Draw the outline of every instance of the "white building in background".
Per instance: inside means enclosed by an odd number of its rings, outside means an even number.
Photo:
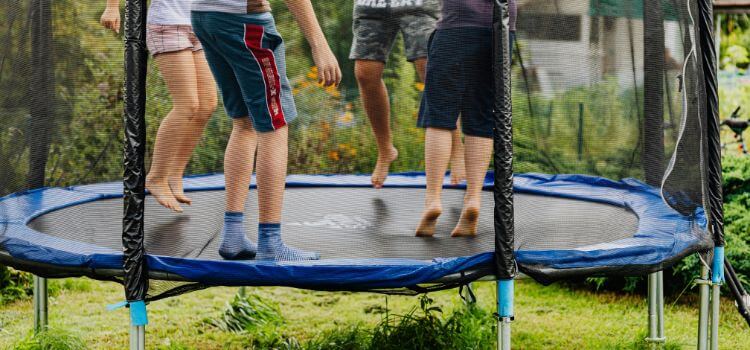
[[[592,2],[601,0],[579,1],[541,0],[518,0],[518,12],[517,35],[523,56],[524,64],[537,89],[545,95],[550,96],[557,92],[574,87],[591,85],[600,82],[603,78],[616,76],[621,86],[632,86],[634,81],[639,85],[643,83],[644,61],[644,29],[642,16],[632,16],[628,18],[624,16],[591,16]],[[682,63],[683,51],[681,26],[677,21],[668,19],[664,25],[666,50],[676,61],[668,62],[669,69],[674,69]]]

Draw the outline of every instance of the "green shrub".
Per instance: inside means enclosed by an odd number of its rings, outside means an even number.
[[[367,350],[370,339],[371,332],[359,325],[356,325],[351,327],[342,329],[334,329],[322,333],[313,339],[304,344],[301,348],[305,350]]]
[[[732,263],[740,279],[746,283],[750,282],[750,157],[725,156],[723,160],[724,192],[724,218],[725,236],[727,241],[726,250],[726,256]],[[697,257],[692,256],[677,264],[673,269],[674,277],[671,282],[675,290],[679,290],[692,283],[699,271],[701,263]]]
[[[324,332],[301,346],[303,350],[382,350],[397,349],[401,350],[422,349],[484,349],[491,348],[495,341],[495,323],[492,315],[479,307],[462,308],[453,312],[450,316],[445,316],[441,308],[433,304],[433,300],[425,295],[420,298],[420,305],[402,315],[397,315],[386,313],[380,323],[370,330],[358,324],[344,329],[339,328]]]
[[[31,275],[17,270],[0,265],[0,305],[28,297],[32,294],[32,285],[33,281]]]
[[[733,264],[739,278],[747,284],[750,280],[750,157],[725,157],[723,162],[724,176],[724,198],[725,204],[724,209],[725,235],[727,239],[727,256]]]
[[[285,322],[277,304],[264,299],[257,295],[251,294],[244,296],[238,294],[227,305],[226,309],[219,317],[206,319],[202,322],[224,331],[233,332],[251,332],[262,333],[265,328],[275,328]]]
[[[61,330],[50,329],[43,332],[26,337],[14,345],[13,349],[18,350],[81,350],[86,349],[85,343],[77,336]]]

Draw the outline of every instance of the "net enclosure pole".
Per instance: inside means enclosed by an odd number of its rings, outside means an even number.
[[[495,270],[497,280],[498,322],[497,349],[507,350],[511,348],[511,323],[514,317],[513,303],[514,287],[514,279],[518,273],[514,253],[513,160],[513,143],[509,48],[509,21],[508,0],[494,0],[493,23],[493,60],[494,90],[493,113],[495,122],[494,139],[494,209],[495,244]]]
[[[146,101],[146,83],[147,65],[146,34],[147,0],[126,0],[124,26],[125,56],[124,123],[125,140],[124,147],[124,206],[122,240],[124,252],[124,282],[126,301],[130,308],[131,324],[131,349],[145,349],[145,326],[147,322],[145,300],[148,289],[148,275],[145,256],[144,238],[145,166],[146,131],[145,113]]]
[[[707,143],[707,187],[709,228],[713,238],[714,246],[710,280],[711,284],[711,316],[709,320],[710,324],[710,348],[714,350],[718,349],[718,333],[720,290],[721,285],[724,279],[724,249],[725,245],[723,219],[722,175],[718,88],[717,72],[718,68],[717,54],[714,37],[713,12],[713,4],[711,0],[698,0],[698,23],[702,70],[705,89],[705,112]]]

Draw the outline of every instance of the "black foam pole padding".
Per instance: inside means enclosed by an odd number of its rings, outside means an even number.
[[[28,105],[30,114],[28,125],[28,137],[27,141],[29,146],[27,184],[29,189],[45,187],[46,167],[50,150],[51,136],[54,130],[55,120],[55,84],[53,44],[52,0],[35,0],[30,2],[31,32],[31,62],[33,68],[30,79],[32,89],[29,93]]]
[[[664,82],[665,50],[664,17],[663,5],[661,1],[644,1],[643,5],[644,47],[643,59],[644,67],[644,101],[643,105],[644,115],[642,130],[643,134],[642,165],[644,172],[646,183],[655,187],[660,187],[665,171],[664,129]]]
[[[146,105],[146,79],[147,67],[146,32],[147,0],[127,0],[125,10],[124,30],[125,48],[124,124],[125,137],[124,154],[124,210],[122,240],[124,252],[124,284],[127,301],[144,301],[148,291],[148,276],[145,256],[144,237],[145,166],[146,134],[145,109]]]
[[[493,54],[494,96],[493,112],[495,121],[494,138],[494,196],[495,206],[494,213],[496,278],[501,279],[511,279],[517,275],[517,267],[514,252],[514,217],[513,194],[513,141],[511,95],[510,63],[509,56],[509,23],[508,0],[494,0],[493,29]]]
[[[705,114],[707,137],[707,177],[708,183],[707,194],[708,198],[710,225],[715,246],[725,246],[723,216],[722,173],[718,90],[717,69],[717,58],[713,33],[713,6],[711,0],[698,0],[700,44],[702,55],[701,59],[705,88],[706,107]]]

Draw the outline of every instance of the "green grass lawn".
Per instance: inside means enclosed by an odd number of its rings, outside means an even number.
[[[646,303],[644,298],[603,292],[596,293],[557,286],[544,287],[530,281],[520,281],[516,293],[516,321],[513,325],[515,349],[642,349],[646,326]],[[248,290],[278,304],[285,321],[271,332],[303,342],[309,341],[323,332],[359,325],[366,329],[373,327],[381,321],[387,309],[390,314],[403,314],[419,304],[419,298],[388,296],[365,293],[337,293],[315,292],[281,288],[260,288]],[[206,318],[219,316],[238,289],[232,288],[213,288],[150,304],[148,335],[149,348],[176,349],[243,349],[251,346],[253,333],[240,334],[221,331],[202,322]],[[119,285],[81,279],[56,281],[60,291],[50,299],[50,326],[57,330],[65,330],[79,337],[92,349],[126,349],[128,338],[128,319],[126,310],[106,311],[104,306],[122,300],[123,292]],[[694,291],[689,291],[679,301],[667,299],[666,318],[666,331],[671,349],[694,348],[697,328],[697,312]],[[32,308],[30,300],[8,304],[0,308],[0,349],[11,348],[21,339],[28,336],[32,326]],[[734,310],[732,303],[727,300],[722,306],[721,343],[723,349],[750,349],[750,331]],[[463,305],[456,290],[430,294],[447,315]],[[492,313],[494,298],[494,283],[476,283],[480,308]],[[476,327],[487,333],[492,332],[492,321],[487,321]],[[495,343],[489,343],[481,348],[491,349]]]

